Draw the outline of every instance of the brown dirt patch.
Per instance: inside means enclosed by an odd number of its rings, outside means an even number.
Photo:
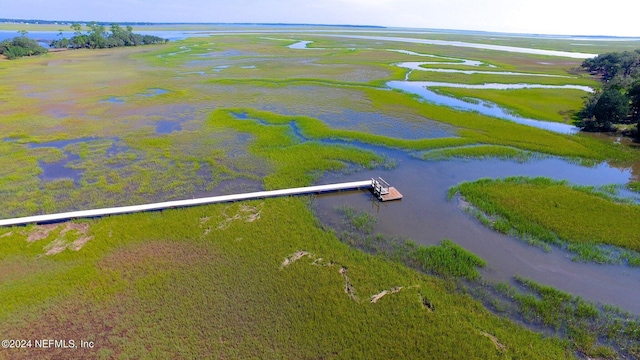
[[[0,283],[22,277],[39,271],[42,266],[39,266],[35,264],[27,263],[20,261],[11,261],[4,259],[0,265]]]
[[[136,278],[145,276],[151,274],[157,269],[177,269],[188,268],[198,263],[219,261],[219,257],[215,250],[209,246],[196,244],[185,242],[163,241],[151,241],[132,245],[118,249],[105,257],[97,264],[98,268],[104,271],[116,271],[121,273],[124,278]]]
[[[10,359],[98,359],[100,352],[106,350],[111,352],[110,358],[117,358],[122,352],[121,348],[131,336],[132,329],[126,325],[126,319],[130,312],[135,311],[134,304],[120,295],[108,302],[98,305],[86,299],[74,299],[61,301],[47,309],[38,311],[36,315],[30,315],[25,319],[11,322],[0,325],[0,332],[8,338],[25,339],[73,339],[78,349],[66,349],[53,347],[46,349],[37,348],[17,349],[12,349],[11,353],[0,354],[0,358],[6,355],[10,355]],[[79,340],[93,341],[96,346],[91,349],[80,349]],[[127,306],[122,305],[127,302]]]

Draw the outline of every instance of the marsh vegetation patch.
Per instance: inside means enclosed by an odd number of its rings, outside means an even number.
[[[637,267],[640,263],[639,246],[634,225],[640,213],[640,207],[636,204],[616,198],[612,195],[594,188],[573,186],[563,181],[556,181],[546,178],[512,177],[498,180],[483,179],[470,183],[463,183],[450,189],[450,197],[458,192],[476,208],[468,208],[485,224],[500,232],[516,235],[528,239],[563,247],[576,254],[576,259],[604,263],[625,263]],[[624,221],[625,227],[613,227],[611,216]]]

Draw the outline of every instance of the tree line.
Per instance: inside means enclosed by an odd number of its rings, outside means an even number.
[[[89,30],[83,34],[82,27],[79,23],[72,24],[70,28],[74,30],[74,36],[69,39],[64,37],[52,41],[48,44],[51,48],[66,49],[74,49],[87,48],[91,49],[102,48],[110,48],[126,46],[135,46],[164,43],[170,41],[157,36],[145,35],[133,33],[133,29],[130,24],[124,28],[117,24],[112,24],[108,32],[105,26],[94,22],[87,24]],[[31,56],[46,53],[48,50],[42,46],[36,41],[27,37],[27,31],[21,30],[19,36],[0,42],[0,55],[4,55],[9,59],[13,59],[25,56]]]
[[[586,99],[583,109],[579,113],[579,126],[586,131],[616,131],[620,125],[630,125],[637,124],[635,133],[640,139],[640,49],[633,51],[616,52],[601,54],[594,58],[587,59],[582,63],[582,67],[593,75],[598,76],[604,86]]]
[[[136,46],[163,43],[168,42],[168,40],[156,36],[148,35],[134,34],[131,25],[127,25],[125,30],[119,24],[111,24],[109,33],[105,26],[92,21],[88,25],[89,30],[86,34],[82,32],[82,26],[77,23],[72,24],[70,28],[74,30],[74,35],[71,39],[63,38],[52,41],[49,45],[54,48],[74,48],[72,49],[87,48],[93,49],[100,48],[109,48],[127,46]]]
[[[26,36],[27,32],[23,30],[19,32],[21,36],[14,37],[13,39],[7,39],[0,42],[0,54],[5,56],[9,59],[13,59],[25,56],[30,56],[42,54],[47,52],[47,49],[43,47],[36,41]]]

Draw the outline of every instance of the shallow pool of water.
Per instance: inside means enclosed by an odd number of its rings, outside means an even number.
[[[415,115],[398,117],[392,115],[375,112],[359,111],[336,106],[321,107],[315,104],[308,102],[287,106],[262,101],[259,109],[285,115],[295,116],[302,114],[310,114],[334,129],[354,130],[379,135],[411,140],[422,138],[431,138],[454,137],[456,132],[454,127]],[[294,90],[309,92],[319,91],[317,87],[310,87],[296,86]]]
[[[119,97],[111,97],[101,101],[101,102],[105,103],[122,104],[125,102],[125,98],[123,97],[117,96]]]
[[[38,161],[39,165],[43,172],[38,176],[41,180],[46,182],[64,179],[71,179],[77,186],[85,170],[73,169],[69,164],[80,159],[79,155],[71,154],[66,154],[66,158],[57,162],[49,163]]]
[[[88,137],[66,140],[54,141],[42,143],[29,143],[26,147],[33,148],[56,148],[63,151],[64,158],[60,161],[49,163],[39,160],[39,165],[43,172],[39,176],[42,181],[47,182],[62,179],[72,179],[77,186],[85,172],[83,168],[74,168],[71,164],[80,164],[82,160],[80,155],[72,149],[74,145],[106,140],[112,143],[106,150],[105,155],[107,158],[114,157],[129,150],[129,147],[125,146],[117,137],[111,138],[104,138]],[[114,166],[112,168],[122,167],[120,166]]]
[[[151,97],[160,95],[168,93],[169,91],[165,89],[156,88],[152,88],[142,93],[137,94],[137,95],[147,97]]]
[[[300,41],[286,47],[293,49],[305,49],[314,50],[309,48],[308,49],[307,45],[313,43],[313,41]]]
[[[89,141],[98,140],[98,138],[88,137],[84,138],[66,140],[54,141],[42,143],[33,143],[26,145],[30,148],[45,148],[49,147],[63,150],[64,159],[56,162],[49,163],[39,160],[38,162],[42,172],[39,176],[40,179],[45,182],[63,179],[70,179],[76,184],[78,184],[85,170],[75,169],[69,166],[71,163],[80,159],[79,155],[71,153],[65,150],[67,146],[75,144],[84,143]]]
[[[420,121],[406,121],[401,119],[378,113],[370,113],[354,111],[349,109],[346,109],[341,112],[334,112],[318,114],[317,118],[321,120],[332,128],[353,130],[391,137],[411,140],[425,138],[434,138],[451,137],[455,136],[455,129],[450,126],[427,119],[416,119]]]
[[[180,121],[164,120],[160,120],[155,123],[155,130],[156,134],[170,134],[174,132],[179,131],[182,129],[182,124]]]
[[[40,148],[51,147],[63,150],[69,145],[83,143],[96,140],[100,140],[100,138],[94,137],[84,137],[86,138],[81,138],[65,140],[52,141],[48,142],[38,143],[32,143],[28,144],[28,148]]]

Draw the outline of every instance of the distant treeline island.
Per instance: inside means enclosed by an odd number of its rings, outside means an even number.
[[[96,22],[91,22],[86,25],[90,29],[85,33],[83,33],[81,24],[75,23],[70,26],[74,31],[74,36],[69,39],[64,37],[51,41],[49,45],[51,48],[62,49],[73,49],[88,48],[92,49],[155,44],[168,42],[168,40],[152,35],[144,35],[133,33],[132,25],[128,25],[124,28],[117,24],[111,24],[108,32],[105,26]],[[19,36],[0,42],[0,54],[5,56],[9,59],[13,59],[25,56],[39,55],[48,51],[36,41],[27,37],[27,31],[21,30]],[[62,36],[62,30],[59,35]]]

